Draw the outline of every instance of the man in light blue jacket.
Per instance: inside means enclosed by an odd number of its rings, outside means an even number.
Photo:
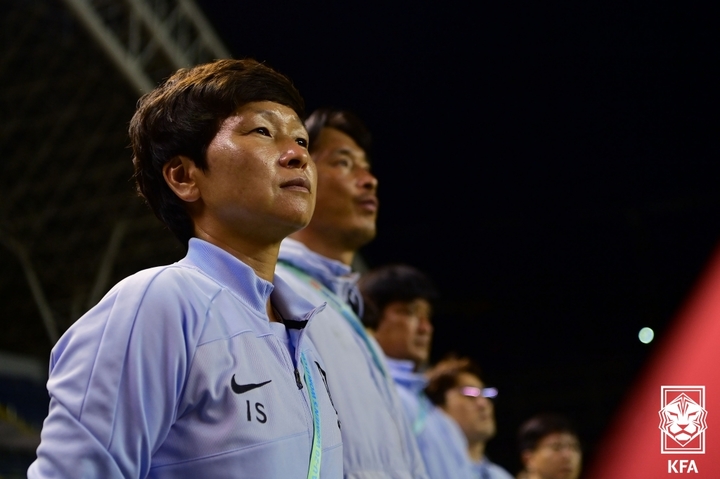
[[[327,386],[334,380],[305,332],[326,306],[321,302],[308,302],[273,274],[281,240],[309,223],[315,202],[317,173],[307,150],[308,137],[302,121],[303,100],[286,77],[252,60],[223,60],[180,71],[141,99],[129,128],[138,190],[156,214],[189,251],[183,260],[175,264],[142,271],[118,283],[105,297],[66,332],[52,351],[48,386],[51,402],[36,460],[29,468],[28,478],[108,479],[119,478],[320,478],[342,478],[342,444],[338,420]]]
[[[501,466],[490,461],[486,454],[486,444],[497,434],[493,401],[498,393],[496,388],[486,386],[481,378],[482,374],[478,365],[469,358],[448,357],[435,365],[429,373],[430,381],[426,389],[426,393],[433,403],[442,409],[457,422],[466,438],[468,445],[468,455],[473,464],[476,479],[513,479],[512,475]]]
[[[356,286],[357,276],[350,267],[358,249],[375,237],[378,202],[376,195],[377,180],[370,171],[369,154],[370,134],[357,116],[343,110],[319,109],[306,120],[310,141],[310,151],[318,172],[318,195],[316,209],[310,224],[282,243],[277,274],[311,302],[327,302],[328,306],[307,331],[328,367],[329,387],[340,419],[344,451],[344,477],[351,479],[427,479],[419,452],[379,347],[363,328],[360,319],[362,304]]]
[[[436,291],[429,278],[416,269],[405,265],[391,265],[376,269],[364,275],[359,284],[364,300],[365,308],[364,323],[371,330],[384,352],[407,416],[412,425],[429,476],[433,479],[453,478],[458,479],[473,479],[472,465],[466,453],[467,443],[458,426],[444,411],[432,404],[424,391],[428,381],[421,369],[428,361],[432,338],[432,303],[436,296]]]

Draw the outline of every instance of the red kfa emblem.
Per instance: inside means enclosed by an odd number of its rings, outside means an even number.
[[[661,431],[661,454],[705,454],[705,430],[707,429],[705,403],[705,386],[661,386],[661,408],[659,412],[660,420],[659,427]]]

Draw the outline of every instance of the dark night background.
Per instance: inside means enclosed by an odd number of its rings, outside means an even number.
[[[533,2],[478,4],[447,2],[410,2],[373,7],[360,3],[279,5],[272,2],[234,2],[203,0],[198,2],[236,58],[254,57],[292,77],[311,110],[325,104],[351,109],[366,121],[374,135],[373,168],[380,181],[379,236],[361,252],[370,267],[392,262],[407,262],[431,274],[443,296],[436,308],[433,360],[451,351],[474,357],[501,392],[496,404],[499,432],[488,448],[491,457],[514,473],[519,465],[514,438],[518,425],[534,413],[551,410],[568,414],[579,427],[588,462],[605,427],[703,269],[720,236],[720,209],[717,107],[717,45],[713,15],[694,4],[662,2],[540,4]],[[644,346],[636,336],[643,325],[655,329],[656,342]]]
[[[452,352],[476,358],[486,374],[486,383],[499,387],[496,409],[499,433],[489,444],[489,456],[515,474],[519,466],[515,437],[518,426],[536,412],[554,411],[569,415],[579,428],[587,465],[612,417],[688,297],[720,239],[720,143],[718,133],[718,18],[708,2],[516,2],[292,3],[196,0],[234,57],[254,57],[290,76],[307,101],[308,111],[327,105],[355,110],[374,135],[373,169],[379,180],[380,211],[377,238],[361,251],[369,267],[401,262],[419,267],[433,278],[442,294],[436,307],[433,362]],[[139,93],[63,0],[2,0],[0,14],[0,256],[0,427],[13,426],[25,452],[9,449],[0,430],[0,476],[25,477],[47,408],[46,365],[54,340],[47,323],[62,333],[118,280],[141,269],[178,260],[184,252],[135,196],[126,129]],[[108,23],[124,36],[126,1],[92,1]],[[161,49],[154,44],[142,56],[153,83],[170,73]],[[657,340],[646,346],[636,336],[644,325],[655,329]],[[7,375],[16,358],[30,365],[22,378]],[[31,292],[28,270],[36,273],[38,288]]]

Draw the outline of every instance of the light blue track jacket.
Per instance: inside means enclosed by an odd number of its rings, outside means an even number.
[[[486,457],[481,461],[472,463],[475,474],[475,479],[515,479],[510,473],[500,466],[490,461]]]
[[[307,479],[313,439],[313,416],[308,392],[314,388],[320,421],[321,478],[334,479],[342,478],[342,445],[337,416],[325,385],[333,381],[332,373],[323,364],[303,328],[324,306],[316,307],[296,294],[281,280],[275,277],[274,285],[257,277],[252,269],[223,250],[199,239],[191,239],[187,256],[176,264],[142,271],[121,281],[94,307],[67,331],[52,350],[48,388],[51,399],[49,414],[44,422],[37,460],[29,467],[28,478],[106,479],[151,478],[198,479],[244,478]],[[266,313],[267,297],[286,322],[271,324]]]
[[[408,418],[412,423],[420,451],[425,463],[426,468],[431,479],[475,479],[475,472],[468,454],[466,438],[457,424],[453,419],[432,403],[423,391],[427,384],[427,379],[420,373],[414,372],[414,363],[410,361],[403,361],[390,358],[386,358],[389,368],[398,388],[398,392]]]
[[[382,353],[374,339],[366,334],[358,319],[344,302],[348,289],[355,286],[355,279],[346,265],[314,253],[297,241],[287,239],[282,243],[276,274],[285,280],[293,289],[312,302],[328,302],[328,307],[315,318],[307,331],[327,367],[330,391],[340,419],[344,452],[344,477],[353,479],[428,479],[409,424],[406,419],[391,377],[387,372]],[[356,325],[351,324],[348,314],[353,316]]]

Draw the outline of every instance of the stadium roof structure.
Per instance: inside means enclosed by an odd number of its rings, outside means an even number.
[[[2,162],[0,213],[0,316],[3,332],[0,336],[0,351],[30,355],[46,361],[50,349],[59,336],[118,280],[142,268],[174,261],[184,254],[178,242],[161,225],[134,192],[127,127],[139,96],[180,67],[231,56],[192,0],[5,0],[0,7],[0,28],[3,44],[0,53],[0,147]]]

